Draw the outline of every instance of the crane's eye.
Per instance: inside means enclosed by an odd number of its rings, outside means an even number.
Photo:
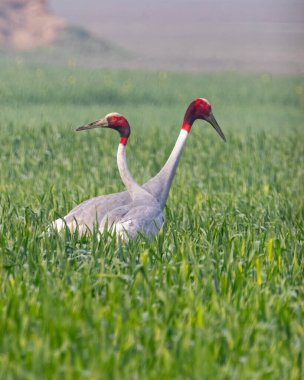
[[[127,126],[127,122],[125,118],[120,116],[111,116],[110,121],[111,124],[116,126],[119,127],[123,127]]]
[[[202,104],[202,112],[207,115],[209,115],[211,111],[211,105],[209,104],[206,103]]]

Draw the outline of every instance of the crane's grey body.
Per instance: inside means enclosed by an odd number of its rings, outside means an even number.
[[[88,229],[92,231],[96,223],[101,231],[103,229],[107,221],[109,227],[118,221],[119,217],[123,218],[124,222],[128,224],[125,219],[127,214],[122,214],[131,207],[136,207],[128,191],[106,195],[98,196],[83,202],[70,211],[63,219],[59,219],[54,222],[54,227],[58,229],[64,228],[65,224],[71,230],[78,228],[79,233],[84,233]],[[156,201],[161,213],[166,203],[171,185],[181,156],[185,140],[186,140],[188,133],[182,130],[171,154],[166,163],[159,173],[140,187],[148,194],[137,201],[136,208],[136,213],[139,209],[143,216],[153,211],[147,205]],[[158,215],[156,225],[163,224],[164,218]],[[155,228],[154,222],[150,229],[152,230]],[[147,199],[149,194],[152,196],[149,200]],[[131,217],[129,212],[128,217]],[[144,223],[142,219],[141,223]]]
[[[107,213],[104,217],[99,228],[100,232],[104,230],[105,225],[111,228],[113,226],[118,236],[120,236],[123,240],[127,240],[130,238],[135,238],[139,232],[150,239],[151,237],[156,235],[164,222],[163,213],[158,202],[149,194],[128,203],[127,205],[115,208]]]
[[[105,217],[110,214],[111,211],[130,204],[133,202],[127,190],[122,192],[99,196],[92,198],[81,203],[73,209],[63,218],[68,226],[73,223],[79,226],[85,226],[92,231],[96,222],[100,226]],[[161,181],[156,178],[152,184],[149,184],[150,180],[141,187],[155,197],[156,200],[160,201],[161,197],[157,194],[159,193],[158,188],[161,187]]]

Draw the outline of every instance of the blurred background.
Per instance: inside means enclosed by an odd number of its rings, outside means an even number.
[[[304,73],[304,2],[300,0],[157,0],[154,1],[124,0],[101,1],[95,0],[1,0],[0,9],[0,53],[6,57],[18,56],[30,62],[91,67],[131,68],[184,71],[237,71],[287,73]]]

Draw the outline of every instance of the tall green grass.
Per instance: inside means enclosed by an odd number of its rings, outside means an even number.
[[[149,73],[121,71],[86,71],[76,68],[50,68],[29,66],[18,60],[0,63],[0,126],[1,130],[0,215],[0,379],[106,379],[110,378],[151,379],[297,379],[303,378],[304,318],[303,251],[303,123],[304,77],[262,75]],[[207,124],[198,121],[191,132],[167,203],[165,227],[154,241],[139,240],[127,246],[119,244],[109,236],[80,238],[68,233],[47,238],[43,233],[51,220],[66,213],[79,202],[93,196],[123,190],[115,160],[118,136],[111,130],[97,130],[79,134],[73,131],[78,126],[115,110],[125,115],[133,128],[128,150],[129,166],[136,179],[141,183],[159,170],[172,148],[188,103],[199,96],[208,98],[227,139],[225,145]]]

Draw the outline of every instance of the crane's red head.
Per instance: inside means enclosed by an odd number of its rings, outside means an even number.
[[[198,98],[191,103],[188,108],[185,114],[183,123],[181,128],[189,132],[195,120],[199,119],[204,120],[211,124],[224,141],[226,141],[224,134],[221,129],[212,113],[212,109],[211,105],[207,100],[202,98]]]
[[[118,131],[121,137],[120,142],[121,143],[125,145],[127,144],[127,141],[130,135],[131,131],[128,121],[121,115],[117,113],[110,113],[103,118],[93,122],[80,127],[76,129],[76,131],[80,131],[88,129],[99,128],[110,128]]]

